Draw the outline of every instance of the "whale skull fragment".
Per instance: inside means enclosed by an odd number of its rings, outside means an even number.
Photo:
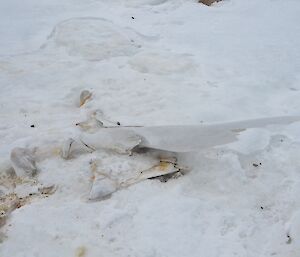
[[[238,140],[238,136],[246,130],[250,128],[260,128],[270,125],[283,124],[287,124],[300,121],[300,116],[287,116],[285,117],[276,117],[216,124],[206,125],[176,126],[133,127],[124,127],[120,126],[108,128],[103,128],[94,133],[82,133],[80,137],[76,139],[69,138],[62,146],[61,154],[64,159],[68,159],[74,149],[82,148],[86,151],[92,152],[98,149],[109,149],[121,154],[131,154],[132,151],[138,148],[147,148],[170,152],[180,153],[200,151],[204,149],[227,144]],[[32,150],[25,148],[17,148],[12,149],[10,158],[12,165],[18,177],[31,177],[37,172],[36,163],[37,154]]]
[[[86,147],[89,147],[95,150],[100,149],[105,149],[114,150],[119,153],[129,153],[137,148],[147,148],[179,153],[190,152],[195,152],[212,147],[224,145],[238,140],[239,135],[248,129],[253,128],[260,128],[272,125],[289,124],[295,122],[300,121],[300,117],[296,116],[287,116],[281,117],[266,118],[233,122],[204,125],[161,126],[145,127],[117,127],[103,128],[94,133],[83,133],[80,137],[78,141]],[[72,152],[71,151],[72,144],[68,152]]]
[[[205,125],[179,126],[131,127],[125,127],[119,126],[107,128],[103,127],[94,133],[82,133],[79,137],[74,139],[70,138],[66,141],[61,150],[61,156],[65,159],[69,159],[71,155],[76,153],[73,157],[84,152],[91,152],[103,149],[113,151],[119,154],[125,154],[130,155],[137,149],[143,148],[159,150],[157,152],[162,152],[175,154],[200,151],[205,149],[230,143],[238,140],[238,136],[250,128],[260,128],[270,125],[287,124],[300,121],[300,117],[294,116],[287,117],[279,117],[233,122]],[[89,199],[102,199],[116,191],[146,179],[177,173],[180,169],[176,163],[160,161],[158,165],[154,165],[148,169],[143,170],[127,179],[119,178],[115,179],[107,176],[107,172],[97,173],[94,178],[92,188],[90,192]],[[36,162],[39,158],[38,151],[22,148],[14,148],[11,153],[11,163],[18,177],[32,177],[37,171]],[[53,152],[50,148],[48,152]]]

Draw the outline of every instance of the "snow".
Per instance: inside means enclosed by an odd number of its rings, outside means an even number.
[[[179,165],[188,167],[188,171],[184,176],[162,183],[158,180],[145,180],[116,191],[107,199],[100,201],[89,201],[93,179],[92,162],[97,162],[97,172],[108,174],[120,180],[133,178],[136,173],[157,164],[157,152],[135,153],[131,156],[104,150],[90,151],[76,151],[67,159],[62,159],[59,152],[65,140],[96,132],[75,125],[101,114],[112,124],[120,123],[125,126],[201,125],[266,117],[299,115],[300,53],[299,1],[291,0],[224,0],[209,7],[192,0],[82,0],[28,0],[24,3],[17,0],[3,0],[0,4],[0,144],[0,196],[6,192],[12,192],[13,184],[18,183],[15,192],[24,198],[21,206],[8,215],[6,224],[0,228],[0,257],[50,256],[210,256],[278,256],[293,257],[300,256],[300,173],[300,122],[248,129],[238,137],[238,141],[220,147],[176,155]],[[11,150],[17,147],[36,151],[39,157],[36,162],[38,177],[14,182],[9,176]],[[89,90],[93,96],[80,107],[80,95],[83,90]],[[38,194],[51,185],[55,185],[55,191],[48,194]]]

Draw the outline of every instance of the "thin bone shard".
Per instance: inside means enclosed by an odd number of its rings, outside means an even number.
[[[91,98],[92,94],[91,92],[87,90],[83,90],[80,95],[80,107],[85,104],[87,100]]]
[[[204,149],[230,143],[238,140],[238,136],[248,129],[265,127],[271,125],[289,124],[295,122],[300,121],[300,116],[288,116],[286,117],[278,117],[249,120],[234,122],[205,125],[179,126],[167,126],[147,127],[133,128],[134,131],[143,138],[140,147],[144,147],[168,151],[175,152],[187,152],[200,151]]]

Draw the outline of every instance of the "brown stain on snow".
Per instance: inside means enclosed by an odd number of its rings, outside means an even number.
[[[86,255],[87,250],[85,246],[81,246],[77,248],[75,252],[75,257],[85,257]]]

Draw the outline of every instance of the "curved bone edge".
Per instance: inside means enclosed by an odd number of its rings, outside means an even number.
[[[105,178],[97,179],[94,181],[90,192],[89,195],[89,200],[101,200],[106,198],[116,191],[118,190],[118,188],[116,182],[106,177]]]
[[[143,138],[143,139],[139,147],[144,147],[174,152],[185,152],[200,151],[204,149],[233,142],[237,140],[237,136],[247,129],[252,128],[258,128],[265,127],[269,125],[289,124],[300,120],[300,116],[287,116],[283,117],[278,117],[249,120],[234,122],[223,123],[207,125],[177,126],[138,127],[132,129]]]

